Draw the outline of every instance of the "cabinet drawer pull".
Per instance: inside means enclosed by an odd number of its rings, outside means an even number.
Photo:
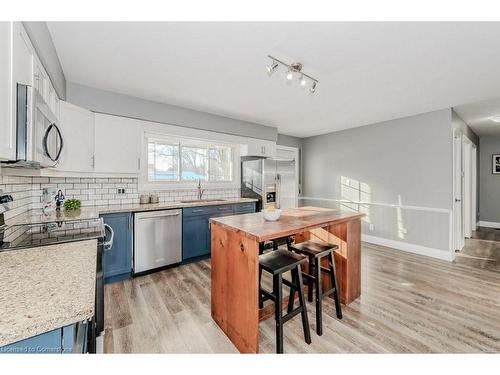
[[[190,212],[197,213],[205,211],[202,209],[194,209],[196,210],[193,210]]]

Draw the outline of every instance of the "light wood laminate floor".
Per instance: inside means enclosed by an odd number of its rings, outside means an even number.
[[[362,250],[362,296],[350,305],[343,307],[344,319],[336,319],[332,299],[324,299],[324,334],[319,338],[315,333],[314,304],[308,303],[309,319],[312,331],[312,345],[304,343],[300,317],[295,318],[284,325],[284,353],[455,353],[500,352],[500,273],[456,263],[450,263],[364,243]],[[203,261],[166,270],[134,279],[107,285],[105,289],[105,341],[104,348],[107,353],[235,353],[236,349],[210,317],[210,261]],[[260,353],[275,353],[275,322],[272,318],[260,323]]]
[[[456,263],[484,269],[496,272],[500,272],[500,230],[491,228],[479,227],[476,231],[472,232],[472,236],[470,239],[466,239],[464,247],[460,252],[456,254]]]

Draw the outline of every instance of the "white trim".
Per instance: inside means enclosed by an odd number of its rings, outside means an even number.
[[[449,214],[452,213],[452,209],[436,208],[432,207],[416,206],[395,204],[378,202],[356,201],[341,199],[320,198],[316,197],[298,197],[298,199],[303,200],[326,201],[338,203],[344,203],[366,205],[371,205],[402,209],[420,211],[432,212],[445,213]]]
[[[197,189],[198,181],[148,181],[147,175],[148,171],[147,160],[148,156],[147,149],[148,138],[170,141],[171,142],[190,144],[197,144],[232,147],[233,153],[233,181],[220,182],[202,181],[203,188],[214,189],[240,189],[240,153],[241,145],[237,143],[192,137],[182,135],[178,136],[173,134],[156,132],[143,129],[141,139],[140,173],[138,175],[138,192],[151,191],[168,191]]]
[[[374,236],[362,234],[361,239],[362,241],[378,245],[384,246],[411,253],[430,257],[439,259],[451,262],[453,259],[453,254],[448,251],[432,248],[427,247],[415,244],[392,240]]]
[[[471,165],[472,180],[471,195],[472,202],[471,207],[471,215],[472,231],[475,231],[477,228],[477,186],[478,182],[477,175],[478,177],[477,170],[477,146],[474,144],[472,144]]]
[[[295,198],[295,207],[298,207],[299,191],[299,175],[300,171],[299,150],[297,147],[278,145],[276,145],[276,153],[277,155],[279,149],[283,150],[292,151],[294,152],[295,170],[295,179],[296,183],[295,190],[295,196],[293,197],[283,197],[283,196],[280,198]]]
[[[483,221],[479,221],[478,224],[479,226],[484,227],[500,229],[500,222],[495,222]]]

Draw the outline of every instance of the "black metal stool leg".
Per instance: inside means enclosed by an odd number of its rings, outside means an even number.
[[[278,274],[273,277],[273,291],[276,298],[275,302],[275,309],[276,331],[276,353],[283,353],[283,330],[282,307],[282,274]]]
[[[296,287],[292,286],[290,288],[290,293],[288,302],[287,313],[289,313],[293,310],[295,295],[295,288]],[[291,281],[292,285],[298,285],[298,282],[295,271],[293,269],[291,272],[292,277]]]
[[[262,270],[259,266],[259,299],[258,297],[259,305],[259,309],[262,309],[263,307],[263,298],[261,290],[262,271]]]
[[[313,294],[314,280],[310,278],[309,277],[307,281],[308,283],[308,301],[311,302],[313,301]],[[308,269],[308,274],[312,276],[314,276],[313,270],[314,266],[314,257],[309,256]]]
[[[322,288],[321,273],[321,269],[320,258],[315,258],[315,275],[316,281],[315,279],[316,293],[316,331],[319,336],[323,335],[322,334]]]
[[[333,287],[335,288],[333,293],[334,301],[335,301],[336,313],[338,319],[342,319],[342,315],[340,299],[340,294],[339,285],[337,284],[335,266],[334,260],[334,256],[333,252],[331,253],[330,254],[330,270],[332,286]]]
[[[311,344],[311,339],[309,323],[307,314],[307,310],[304,296],[302,274],[301,267],[300,265],[293,271],[291,271],[296,273],[296,280],[299,288],[298,293],[299,299],[299,303],[302,308],[301,315],[304,334],[304,337],[307,344]]]

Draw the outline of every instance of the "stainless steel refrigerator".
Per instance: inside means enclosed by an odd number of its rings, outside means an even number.
[[[241,197],[255,198],[259,200],[257,206],[258,210],[272,205],[278,208],[288,208],[297,207],[297,182],[295,152],[286,153],[281,152],[276,158],[268,158],[264,159],[260,158],[244,157],[241,161]]]

